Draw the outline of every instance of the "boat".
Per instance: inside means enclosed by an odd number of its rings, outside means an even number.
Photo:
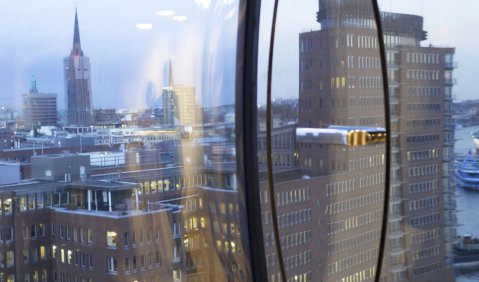
[[[471,152],[469,153],[462,162],[458,163],[457,167],[455,170],[455,178],[457,186],[468,189],[477,190],[479,191],[479,158],[473,156]]]
[[[469,252],[473,251],[475,252],[479,251],[479,238],[468,234],[464,234],[466,235],[458,236],[454,243],[454,246],[456,250]]]

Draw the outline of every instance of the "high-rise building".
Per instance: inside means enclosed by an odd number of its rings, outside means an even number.
[[[90,67],[89,57],[84,56],[81,46],[78,19],[76,11],[75,14],[73,47],[69,56],[64,58],[64,71],[65,93],[67,116],[67,125],[87,126],[91,125],[92,119],[92,97],[91,90]]]
[[[387,271],[387,281],[453,281],[452,260],[452,242],[456,236],[456,223],[454,186],[451,176],[453,161],[454,125],[451,112],[453,79],[452,78],[454,48],[421,47],[420,42],[426,39],[426,33],[423,29],[423,18],[419,16],[384,12],[381,15],[387,55],[388,77],[391,106],[392,154],[392,177],[389,225],[388,258],[385,262]]]
[[[453,133],[454,127],[451,118],[451,92],[454,48],[421,47],[419,43],[427,37],[420,16],[391,13],[381,13],[387,50],[388,78],[391,104],[392,156],[387,248],[384,260],[381,281],[454,281],[454,274],[451,267],[452,240],[455,236],[455,198],[451,176]],[[355,147],[322,144],[301,141],[298,145],[300,170],[282,172],[276,167],[274,176],[275,194],[282,253],[288,279],[303,281],[371,281],[375,278],[381,225],[385,179],[385,149],[383,144]],[[321,1],[317,19],[322,29],[299,34],[299,127],[322,128],[330,126],[384,126],[384,112],[383,85],[376,25],[370,2],[361,0]],[[271,223],[270,200],[267,191],[268,181],[263,181],[261,187],[262,214],[266,256],[270,281],[279,281],[278,258]],[[282,144],[273,140],[273,161],[281,154]]]
[[[31,128],[34,126],[53,126],[57,124],[57,94],[49,93],[40,93],[37,88],[36,79],[34,75],[31,81],[31,85],[29,93],[23,95],[22,104],[22,111],[25,128]]]
[[[190,126],[195,124],[197,115],[195,87],[179,85],[174,84],[171,64],[171,60],[169,64],[168,86],[164,87],[162,92],[163,112],[163,125],[173,127],[177,125],[184,126]]]
[[[385,144],[380,144],[356,147],[300,142],[298,146],[299,154],[299,164],[302,171],[297,180],[291,195],[303,195],[303,191],[311,191],[311,198],[302,196],[295,197],[294,202],[298,201],[314,212],[307,218],[311,223],[303,228],[297,226],[296,232],[310,232],[312,237],[309,242],[313,262],[323,262],[317,267],[308,267],[313,281],[353,281],[359,277],[363,280],[369,281],[375,277],[383,212],[383,205],[385,178]],[[303,33],[299,35],[299,127],[314,128],[323,128],[331,126],[352,126],[385,127],[384,95],[377,30],[371,1],[330,1],[320,0],[317,20],[320,24],[320,30]],[[301,275],[308,272],[301,267],[296,270],[293,263],[294,275]],[[285,189],[287,185],[278,184],[279,189]],[[307,179],[301,180],[302,175],[308,175]]]

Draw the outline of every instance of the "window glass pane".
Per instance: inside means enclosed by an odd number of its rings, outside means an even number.
[[[88,3],[46,1],[15,4],[0,3],[0,107],[0,239],[5,246],[0,253],[3,268],[0,281],[24,279],[31,281],[247,281],[251,278],[244,202],[239,201],[240,187],[236,169],[236,152],[235,105],[237,80],[237,44],[246,35],[237,33],[244,24],[239,12],[246,2],[234,0],[195,1],[99,1]]]
[[[385,191],[385,112],[383,82],[377,30],[371,1],[324,1],[280,1],[276,26],[272,80],[271,116],[268,122],[266,110],[266,80],[270,27],[267,20],[260,36],[260,72],[258,153],[262,179],[260,187],[262,199],[264,238],[269,281],[280,281],[280,249],[288,281],[371,281],[375,278],[382,222]],[[271,125],[272,166],[274,187],[274,195],[268,195],[269,183],[267,179],[267,122]],[[279,235],[279,241],[274,236],[272,201],[275,200]],[[263,12],[267,16],[272,7],[265,2]],[[344,139],[335,137],[344,133]],[[311,136],[320,134],[316,139]],[[261,71],[261,62],[265,65]]]

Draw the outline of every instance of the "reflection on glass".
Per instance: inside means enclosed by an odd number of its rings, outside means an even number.
[[[279,5],[276,48],[279,52],[294,41],[296,56],[280,57],[275,55],[273,73],[272,126],[272,137],[274,184],[274,195],[268,195],[266,181],[261,186],[266,253],[270,281],[280,281],[276,246],[280,245],[288,281],[370,281],[375,277],[381,227],[385,182],[385,138],[381,137],[371,144],[367,141],[373,131],[379,128],[385,129],[383,80],[380,59],[377,32],[371,1],[326,1],[309,1],[318,12],[316,19],[312,13],[310,22],[300,20],[305,16],[302,12],[293,13],[295,4],[291,1],[285,1]],[[271,197],[275,197],[278,220],[280,242],[275,242],[270,211]],[[294,94],[282,90],[286,72],[290,80],[297,80]],[[259,149],[260,163],[265,159],[262,155],[266,147],[263,128],[260,123]],[[296,17],[298,24],[293,27],[282,22]],[[336,136],[339,142],[330,142]]]
[[[240,216],[235,144],[235,95],[236,48],[239,1],[176,1],[125,3],[105,1],[97,4],[82,3],[77,10],[68,2],[54,10],[33,2],[27,6],[36,12],[32,13],[22,5],[0,5],[1,10],[13,16],[0,18],[0,35],[2,43],[0,61],[9,63],[0,69],[1,76],[0,93],[10,93],[18,99],[1,103],[0,200],[1,210],[0,231],[2,243],[0,281],[218,281],[248,281],[251,275],[242,234],[247,219]],[[28,18],[28,23],[11,33],[18,17]],[[12,60],[2,56],[10,51]],[[17,46],[36,46],[25,50]]]
[[[272,131],[274,190],[278,219],[280,242],[275,241],[270,208],[271,201],[267,181],[262,182],[264,236],[270,281],[280,281],[277,248],[279,243],[288,281],[371,281],[376,275],[376,264],[380,236],[385,183],[385,148],[382,144],[356,147],[332,145],[347,142],[346,134],[342,135],[339,128],[385,127],[383,81],[376,26],[370,1],[344,1],[319,1],[319,9],[316,18],[320,25],[314,26],[303,20],[306,14],[298,12],[294,22],[296,3],[284,0],[279,6],[273,74]],[[385,281],[453,281],[453,242],[456,237],[456,208],[452,178],[454,128],[451,111],[454,61],[454,49],[420,45],[426,38],[421,16],[382,11],[383,37],[385,42],[391,117],[391,178],[387,244],[380,280]],[[266,159],[265,126],[260,124],[259,147],[259,160],[265,171]],[[298,61],[292,56],[279,56],[299,34]],[[291,97],[286,81],[294,80],[297,73],[297,97]]]

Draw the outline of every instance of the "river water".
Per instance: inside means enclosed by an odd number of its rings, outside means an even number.
[[[467,190],[460,188],[456,188],[456,197],[458,213],[457,214],[458,222],[457,235],[468,234],[479,236],[479,192]],[[455,135],[456,140],[454,150],[456,155],[463,156],[467,155],[470,149],[475,154],[475,150],[471,133],[479,130],[479,126],[470,126],[457,129]],[[466,282],[479,281],[479,262],[472,263],[455,264],[456,276],[456,281],[461,282]]]

